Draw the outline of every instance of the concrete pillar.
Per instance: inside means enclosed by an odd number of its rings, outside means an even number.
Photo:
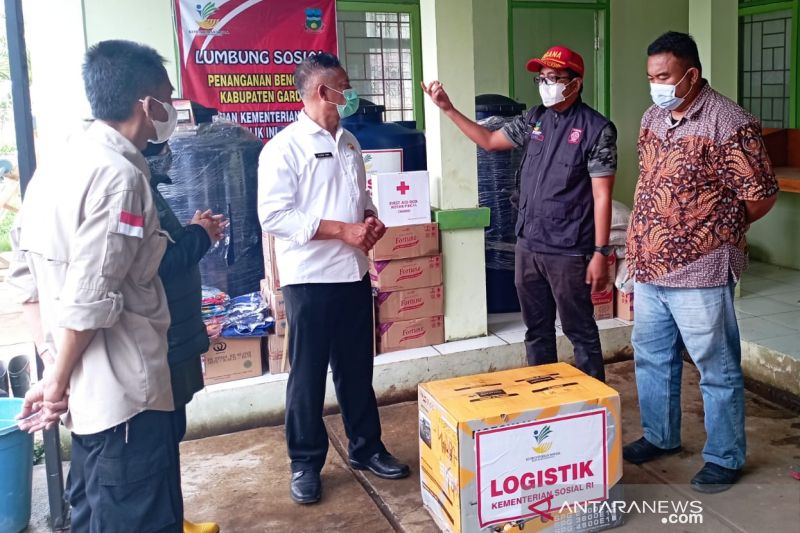
[[[713,88],[735,101],[737,99],[738,83],[738,3],[730,0],[690,0],[689,13],[689,32],[697,41],[704,75]]]
[[[473,16],[472,3],[461,0],[420,0],[422,39],[423,79],[427,81],[438,79],[443,83],[456,107],[469,116],[474,115],[474,100],[475,94]],[[443,224],[441,233],[444,258],[445,296],[445,328],[447,341],[485,335],[487,331],[487,319],[485,285],[484,229],[480,227],[461,229],[447,229],[449,225]],[[431,103],[425,99],[425,122],[428,157],[428,168],[431,178],[431,197],[435,208],[458,215],[459,210],[469,213],[478,206],[476,147]]]

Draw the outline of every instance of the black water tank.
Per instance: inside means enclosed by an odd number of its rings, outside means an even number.
[[[403,149],[403,171],[427,170],[425,137],[423,132],[408,127],[408,121],[401,124],[383,121],[385,106],[375,104],[368,100],[361,98],[358,112],[342,121],[342,126],[355,135],[361,146],[362,150],[370,150],[399,148]]]
[[[164,197],[182,222],[190,221],[196,210],[211,209],[216,212],[225,214],[230,221],[226,239],[210,250],[200,263],[203,285],[215,287],[233,296],[259,291],[260,280],[265,276],[261,242],[261,230],[257,213],[257,179],[258,157],[263,146],[262,142],[246,129],[228,122],[201,124],[196,131],[176,134],[169,142],[173,157],[169,176],[174,184],[163,188]]]
[[[519,310],[519,304],[514,283],[514,247],[516,242],[515,229],[517,211],[510,203],[511,195],[517,190],[516,173],[521,161],[522,150],[516,149],[509,151],[488,152],[479,147],[477,151],[479,201],[481,206],[490,208],[491,212],[490,224],[485,230],[487,293],[487,307],[489,313],[514,312]],[[505,123],[524,112],[526,106],[505,96],[494,94],[476,95],[476,117],[481,125],[493,131],[502,128]]]

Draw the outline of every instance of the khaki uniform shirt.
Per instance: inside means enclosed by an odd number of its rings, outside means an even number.
[[[173,410],[167,354],[167,334],[170,318],[163,286],[157,274],[167,241],[161,232],[150,189],[148,164],[138,149],[117,131],[98,120],[69,144],[61,157],[39,168],[29,186],[11,238],[16,254],[8,282],[20,291],[22,302],[38,302],[46,344],[56,358],[62,329],[97,330],[97,334],[79,360],[71,376],[69,390],[69,411],[62,419],[67,428],[80,435],[93,434],[117,426],[144,410]]]

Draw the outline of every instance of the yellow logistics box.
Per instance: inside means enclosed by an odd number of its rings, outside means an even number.
[[[621,516],[611,502],[621,500],[621,420],[619,395],[615,390],[564,362],[425,383],[419,386],[420,475],[423,502],[441,529],[446,532],[463,533],[494,531],[596,531],[621,524]]]

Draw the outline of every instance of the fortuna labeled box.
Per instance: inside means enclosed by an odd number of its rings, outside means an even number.
[[[380,173],[372,174],[370,178],[370,190],[373,202],[378,210],[378,215],[387,227],[403,226],[413,224],[426,224],[431,222],[429,180],[428,171],[414,171],[410,172]]]
[[[616,293],[616,307],[617,309],[616,314],[617,318],[628,321],[634,321],[634,293],[617,290]]]
[[[285,352],[285,344],[286,340],[284,336],[274,334],[270,334],[267,338],[268,356],[268,362],[269,372],[272,374],[288,373],[290,368],[288,358]]]
[[[371,261],[369,267],[372,286],[382,292],[389,292],[410,289],[436,286],[442,284],[442,259],[440,254],[435,256],[388,261]]]
[[[262,231],[262,249],[264,260],[265,276],[265,280],[262,280],[262,292],[265,287],[270,291],[274,292],[280,290],[280,282],[276,258],[275,251],[275,237]]]
[[[212,340],[208,351],[201,356],[202,367],[205,385],[228,382],[262,375],[262,337],[219,337]]]
[[[478,533],[498,528],[503,531],[523,532],[594,531],[621,524],[621,514],[610,504],[621,499],[620,481],[622,474],[620,398],[617,392],[565,362],[425,383],[419,386],[420,477],[423,503],[443,531],[455,533]]]
[[[389,322],[421,318],[440,315],[444,315],[444,301],[443,286],[439,285],[435,287],[402,290],[393,292],[379,292],[375,297],[378,322]]]
[[[436,255],[440,252],[438,224],[431,224],[423,224],[392,227],[387,228],[385,235],[379,240],[369,254],[371,260],[391,260]]]
[[[593,292],[591,296],[594,309],[594,316],[596,320],[601,320],[614,318],[614,282],[616,275],[616,268],[617,260],[615,255],[612,254],[607,257],[608,265],[608,283],[605,289],[601,291]]]
[[[434,316],[411,320],[383,323],[378,323],[378,352],[381,353],[441,344],[444,342],[444,316]]]

